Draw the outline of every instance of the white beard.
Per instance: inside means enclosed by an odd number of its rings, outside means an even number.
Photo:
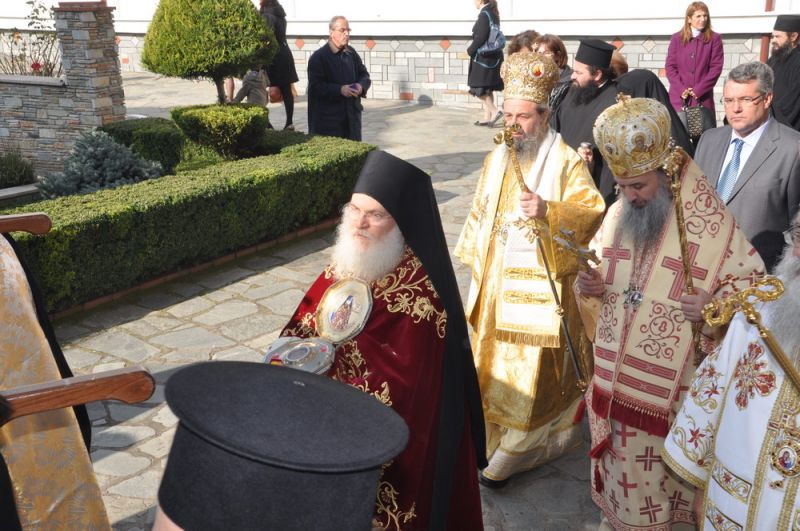
[[[800,315],[800,259],[794,256],[792,247],[787,245],[784,256],[775,268],[775,273],[784,282],[784,292],[781,298],[771,304],[770,309],[769,328],[784,351],[794,363],[796,367],[800,367],[800,359],[795,351],[800,344],[800,326],[798,326],[798,315]]]
[[[405,245],[404,239],[399,228],[395,225],[392,230],[379,240],[370,240],[367,245],[363,246],[363,240],[356,239],[356,233],[368,238],[368,233],[357,229],[349,229],[342,221],[337,228],[337,238],[332,255],[332,262],[336,279],[347,278],[357,278],[368,283],[379,280],[392,271],[399,263],[402,257]]]

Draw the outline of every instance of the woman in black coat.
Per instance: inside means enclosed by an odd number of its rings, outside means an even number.
[[[481,100],[483,104],[483,120],[476,121],[475,125],[492,127],[502,118],[503,114],[494,103],[493,91],[503,91],[503,82],[500,76],[500,66],[503,61],[503,50],[485,54],[478,54],[477,50],[488,41],[490,33],[490,20],[499,26],[500,22],[499,13],[496,0],[475,0],[475,5],[480,11],[476,22],[472,30],[472,42],[467,50],[470,59],[468,77],[469,92]]]
[[[281,93],[286,113],[286,119],[285,130],[293,130],[294,97],[291,88],[291,84],[299,81],[292,53],[286,40],[286,32],[287,24],[285,11],[278,0],[260,0],[260,12],[266,23],[273,31],[279,46],[279,50],[272,63],[266,68],[271,87],[278,87]]]

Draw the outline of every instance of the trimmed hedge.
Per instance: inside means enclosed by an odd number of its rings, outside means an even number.
[[[198,105],[173,108],[170,114],[177,125],[189,139],[201,145],[212,148],[224,157],[229,159],[260,155],[258,147],[269,124],[268,111],[264,106],[252,104],[230,104],[226,105]]]
[[[347,201],[367,154],[374,146],[331,137],[310,137],[307,142],[288,147],[276,155],[221,163],[198,170],[80,196],[70,196],[40,202],[11,210],[5,213],[46,211],[53,219],[53,229],[42,238],[21,233],[18,240],[44,292],[49,311],[57,311],[124,289],[160,275],[206,261],[244,247],[275,238],[334,215],[341,204]]]
[[[218,102],[224,102],[223,78],[232,76],[241,77],[253,66],[271,64],[280,47],[273,31],[268,27],[251,0],[160,0],[145,35],[140,62],[150,71],[167,76],[193,79],[204,77],[212,79],[217,87]]]
[[[280,131],[267,129],[257,143],[255,147],[256,152],[260,155],[268,155],[278,153],[287,147],[305,142],[308,137],[306,134],[294,131]]]
[[[106,132],[117,142],[131,148],[135,153],[148,160],[159,162],[162,166],[165,174],[173,173],[175,166],[179,163],[186,138],[174,122],[168,119],[155,117],[150,117],[139,119],[131,119],[115,122],[99,127],[99,130]]]

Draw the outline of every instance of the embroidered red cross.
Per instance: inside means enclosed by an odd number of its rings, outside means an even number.
[[[607,454],[609,456],[611,464],[614,465],[617,458],[619,458],[622,462],[626,461],[626,458],[624,456],[618,455],[615,451],[613,447],[609,447]]]
[[[683,263],[681,259],[677,259],[670,257],[663,257],[662,266],[675,272],[675,278],[668,296],[668,298],[674,301],[678,301],[684,289],[684,278]],[[695,258],[699,250],[699,245],[691,242],[688,245],[688,260],[691,265],[692,263],[691,272],[692,277],[700,280],[704,280],[708,274],[708,270],[694,265]]]
[[[661,461],[661,457],[655,454],[653,446],[646,446],[644,454],[637,455],[635,459],[637,463],[643,463],[643,467],[644,471],[652,471],[653,464]]]
[[[606,466],[606,462],[604,458],[603,460],[602,458],[601,463],[604,476],[604,481],[608,481],[609,472]]]
[[[617,514],[618,510],[620,504],[616,497],[615,492],[612,488],[611,493],[611,494],[609,498],[609,502],[613,505],[614,511]]]
[[[649,519],[651,524],[655,522],[657,513],[664,511],[660,504],[654,504],[651,496],[647,496],[645,499],[645,505],[640,508],[640,515],[647,515]]]
[[[619,435],[621,439],[621,447],[627,447],[627,437],[632,437],[630,438],[636,437],[637,433],[634,431],[629,431],[631,432],[626,431],[626,427],[623,425],[621,425],[621,429],[615,431],[615,434]]]
[[[670,510],[673,511],[680,510],[682,506],[689,507],[689,502],[682,497],[682,492],[678,490],[675,490],[672,495],[669,499],[670,503]]]
[[[627,260],[631,260],[631,251],[628,249],[621,249],[620,246],[622,235],[622,230],[616,230],[612,248],[603,248],[602,254],[603,258],[609,258],[609,261],[607,273],[605,281],[606,284],[613,284],[614,280],[616,265],[618,261],[623,259]]]
[[[618,480],[617,483],[619,485],[623,488],[624,492],[624,497],[628,499],[628,490],[638,487],[638,483],[627,483],[627,472],[623,472],[623,476],[621,481]]]

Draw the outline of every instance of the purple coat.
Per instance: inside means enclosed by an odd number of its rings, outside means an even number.
[[[670,100],[676,111],[680,111],[683,104],[680,94],[690,86],[699,97],[699,103],[715,112],[713,89],[722,71],[724,60],[722,39],[718,33],[712,31],[712,36],[709,42],[704,41],[702,35],[697,38],[692,38],[685,46],[681,42],[681,31],[673,34],[669,45],[665,67],[668,80],[670,84],[669,89]]]

